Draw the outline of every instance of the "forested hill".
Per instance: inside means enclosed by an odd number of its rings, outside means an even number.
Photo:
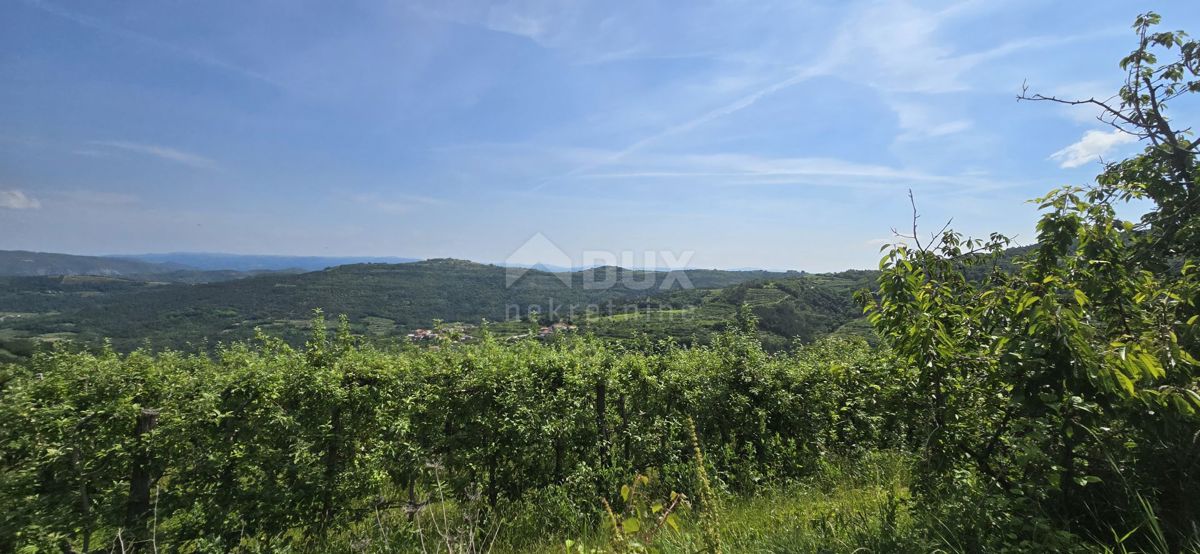
[[[245,272],[264,271],[315,271],[337,266],[358,263],[404,263],[418,261],[414,258],[386,257],[256,255],[198,252],[174,252],[172,253],[125,255],[112,257],[117,258],[164,264],[174,264],[202,270],[228,270]]]
[[[476,324],[484,320],[501,323],[499,332],[526,332],[527,324],[513,323],[535,309],[543,323],[567,320],[603,337],[630,339],[642,336],[703,343],[729,323],[740,305],[748,304],[759,321],[760,337],[767,348],[776,350],[831,334],[863,335],[873,339],[852,296],[854,291],[873,286],[877,271],[856,271],[827,274],[689,269],[671,273],[605,267],[569,272],[511,268],[452,259],[439,259],[397,264],[350,264],[308,273],[174,270],[154,274],[35,276],[0,277],[0,360],[30,352],[39,341],[67,339],[92,346],[107,338],[121,351],[143,346],[177,348],[248,338],[256,327],[298,343],[303,340],[312,310],[319,308],[333,316],[346,314],[357,332],[382,338],[399,337],[418,327],[429,327],[435,320]],[[1028,248],[1012,249],[999,262],[1003,268],[1011,267],[1011,258]],[[117,265],[123,261],[97,258]],[[982,276],[986,267],[973,269]]]
[[[294,338],[303,333],[303,325],[317,307],[330,314],[346,314],[358,329],[382,336],[401,334],[412,327],[427,326],[435,319],[476,323],[483,319],[499,321],[527,315],[530,308],[554,319],[580,318],[589,305],[607,313],[636,298],[643,298],[683,290],[686,282],[697,289],[716,289],[752,280],[801,274],[758,271],[685,270],[677,273],[651,272],[608,267],[562,273],[523,269],[509,287],[513,269],[458,260],[444,259],[400,264],[354,264],[301,274],[265,274],[232,281],[198,284],[164,284],[100,278],[6,278],[0,292],[0,311],[11,314],[0,325],[9,338],[73,338],[87,343],[109,337],[120,350],[144,344],[161,347],[248,338],[256,327]]]
[[[0,276],[86,275],[130,276],[135,275],[143,276],[169,273],[189,268],[176,264],[155,263],[144,261],[113,258],[15,250],[0,250]]]
[[[643,335],[653,339],[672,338],[686,342],[707,342],[714,333],[724,330],[735,318],[739,306],[747,305],[758,320],[759,339],[768,350],[782,350],[798,342],[806,343],[827,335],[856,335],[875,341],[863,318],[861,307],[852,299],[855,291],[873,287],[878,271],[854,270],[828,274],[794,274],[767,276],[717,289],[695,289],[642,298],[621,307],[613,314],[587,320],[588,329],[601,336],[632,339]]]
[[[57,278],[67,276],[101,276],[135,281],[185,283],[204,283],[240,279],[266,271],[258,269],[240,269],[233,267],[200,268],[172,261],[154,261],[102,256],[89,256],[13,250],[0,250],[0,277],[48,277]],[[0,311],[4,311],[5,306],[0,305]]]

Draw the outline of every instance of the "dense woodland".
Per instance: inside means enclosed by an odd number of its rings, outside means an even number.
[[[922,233],[915,202],[913,232],[885,250],[878,271],[857,287],[856,305],[824,288],[830,276],[807,276],[672,293],[678,303],[717,296],[730,310],[704,343],[636,336],[618,342],[582,333],[508,340],[481,326],[477,340],[420,347],[362,336],[348,317],[329,330],[319,312],[299,342],[265,332],[206,351],[81,349],[62,343],[0,370],[0,551],[43,552],[128,551],[227,552],[319,551],[822,552],[1200,552],[1200,281],[1200,170],[1188,128],[1167,117],[1166,104],[1200,92],[1200,44],[1177,32],[1159,32],[1157,14],[1137,17],[1135,50],[1119,64],[1128,77],[1118,96],[1106,101],[1023,94],[1025,101],[1090,104],[1110,123],[1144,141],[1141,154],[1106,165],[1093,186],[1055,189],[1041,199],[1037,243],[1008,260],[1005,236],[971,239],[949,230]],[[815,306],[865,315],[879,343],[827,336],[836,323],[813,317],[812,339],[774,349],[762,330],[774,324],[781,336],[802,334],[777,313]],[[330,313],[371,301],[373,280],[401,266],[336,269],[312,275],[309,291],[346,271],[363,280],[363,287],[337,291]],[[1131,200],[1150,207],[1138,221],[1120,219],[1116,210]],[[414,264],[416,278],[437,282],[436,264]],[[457,298],[483,283],[466,280],[444,298]],[[763,294],[785,300],[783,308],[753,301]],[[195,314],[217,308],[196,296]],[[232,281],[258,286],[281,276]],[[159,299],[146,290],[127,298]]]
[[[852,292],[872,282],[871,271],[811,276],[795,272],[684,270],[675,274],[606,267],[559,274],[530,269],[508,287],[505,267],[445,259],[399,264],[355,264],[298,274],[277,272],[207,283],[173,283],[124,277],[90,276],[0,277],[0,312],[12,315],[0,320],[0,349],[28,351],[38,338],[72,338],[76,343],[97,346],[107,339],[123,353],[139,347],[201,348],[219,343],[252,338],[256,327],[300,346],[307,335],[306,324],[314,308],[347,316],[356,333],[394,340],[417,327],[430,327],[434,320],[474,324],[528,319],[531,311],[539,311],[542,322],[565,321],[591,325],[598,335],[627,339],[639,333],[688,342],[705,342],[742,303],[750,303],[767,324],[762,330],[773,345],[785,346],[795,337],[809,341],[863,315],[852,301]],[[659,316],[636,320],[604,321],[605,316],[634,313]],[[609,280],[616,285],[588,287]]]

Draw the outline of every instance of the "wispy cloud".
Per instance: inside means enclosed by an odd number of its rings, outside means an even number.
[[[50,14],[100,32],[121,37],[165,53],[184,59],[279,88],[283,88],[281,83],[262,73],[248,69],[201,52],[180,46],[137,32],[114,25],[99,19],[82,14],[42,0],[23,0],[25,4]]]
[[[1116,29],[1077,34],[1040,35],[1017,38],[976,51],[962,52],[947,37],[948,31],[956,21],[984,17],[991,11],[1000,9],[1001,4],[982,2],[966,2],[941,11],[924,10],[918,5],[903,1],[874,2],[848,16],[827,55],[840,61],[839,73],[855,81],[864,81],[881,90],[892,92],[944,93],[965,91],[971,88],[966,74],[982,65],[1023,51],[1049,48],[1080,41],[1105,37],[1121,31]]]
[[[447,150],[439,154],[469,169],[469,174],[490,176],[487,180],[526,182],[542,179],[564,185],[556,188],[566,190],[592,186],[686,186],[699,194],[702,187],[749,187],[782,186],[876,192],[899,191],[911,188],[933,195],[949,197],[971,195],[1029,185],[1027,180],[1003,178],[979,169],[943,172],[879,163],[867,163],[832,157],[771,156],[738,152],[713,152],[698,154],[635,152],[621,157],[617,151],[527,144],[498,144],[484,143]],[[527,159],[539,159],[539,165],[530,168]],[[547,198],[547,190],[535,191],[538,198]],[[573,171],[569,168],[591,168],[584,171]],[[547,167],[552,177],[543,177]]]
[[[1088,130],[1079,141],[1051,154],[1050,159],[1059,161],[1062,168],[1074,168],[1099,159],[1120,145],[1136,142],[1138,138],[1134,136],[1119,130],[1108,132]]]
[[[166,146],[123,141],[90,141],[89,144],[97,146],[112,148],[155,157],[167,161],[199,169],[216,169],[218,166],[217,162],[207,157]]]
[[[0,190],[0,208],[16,210],[24,210],[39,209],[41,205],[40,201],[36,198],[30,196],[18,189],[11,189],[9,190]]]
[[[752,91],[731,102],[692,118],[671,126],[655,134],[643,138],[612,154],[604,159],[574,169],[561,177],[569,177],[612,164],[651,145],[669,137],[686,133],[719,119],[736,113],[752,106],[763,98],[807,80],[825,73],[827,69],[823,64],[795,70],[793,74],[766,86]],[[556,179],[550,178],[537,183],[531,191],[537,191]]]
[[[708,154],[673,155],[640,154],[610,165],[606,171],[591,171],[573,175],[567,179],[578,181],[597,180],[634,183],[680,181],[695,185],[720,186],[797,186],[879,191],[920,188],[929,193],[957,195],[1009,188],[1018,184],[983,174],[967,172],[943,174],[878,164],[860,163],[834,158],[800,157],[775,157],[735,153],[712,153]],[[613,155],[596,153],[599,159],[610,159]]]
[[[1036,92],[1041,92],[1048,95],[1070,100],[1078,100],[1093,99],[1109,102],[1116,100],[1116,94],[1122,84],[1118,80],[1110,81],[1090,80],[1086,81],[1057,84],[1050,87],[1044,91],[1035,89]],[[1100,107],[1089,104],[1081,105],[1054,105],[1055,111],[1066,118],[1079,123],[1095,123],[1103,111]]]
[[[936,108],[926,101],[902,101],[891,99],[887,102],[897,115],[902,132],[896,140],[912,140],[945,136],[965,131],[972,127],[973,123],[970,119],[947,116],[946,110]]]
[[[965,91],[971,88],[965,77],[968,72],[989,62],[1026,50],[1045,48],[1099,36],[1095,33],[1063,36],[1034,36],[1015,39],[980,50],[963,53],[942,36],[947,27],[956,20],[983,16],[995,7],[986,3],[975,2],[940,11],[925,10],[904,1],[875,2],[854,10],[836,29],[824,50],[804,60],[793,60],[790,64],[769,66],[753,65],[745,75],[723,75],[724,80],[750,84],[730,99],[730,91],[720,90],[712,93],[716,107],[689,117],[628,144],[605,158],[573,168],[564,174],[537,181],[530,191],[538,191],[553,182],[613,165],[636,153],[751,108],[765,99],[815,78],[828,76],[873,87],[887,95],[914,94],[923,96]],[[945,136],[969,130],[974,124],[969,118],[947,116],[932,108],[911,102],[892,102],[900,121],[901,131],[896,140],[906,140]],[[774,74],[762,74],[765,68],[773,69]]]
[[[419,0],[406,3],[406,8],[424,18],[473,27],[528,40],[542,48],[553,50],[567,58],[570,63],[581,65],[636,58],[645,52],[644,46],[630,33],[631,21],[611,15],[603,18],[589,17],[587,2],[563,2],[555,0],[520,0],[485,2],[457,2],[450,0]]]
[[[483,24],[491,30],[528,38],[536,42],[545,40],[552,29],[554,15],[545,11],[544,6],[540,9],[513,9],[509,6],[499,5],[489,7]]]
[[[1049,49],[1083,41],[1102,39],[1124,31],[1117,28],[1074,34],[1036,35],[1016,38],[974,50],[965,51],[956,44],[954,27],[959,21],[977,20],[1000,8],[999,4],[980,2],[963,2],[939,11],[927,10],[918,4],[898,0],[872,3],[852,13],[843,24],[827,56],[839,61],[835,73],[841,78],[873,87],[884,95],[885,101],[897,115],[900,131],[894,140],[901,142],[942,137],[970,130],[975,126],[972,117],[956,113],[945,105],[946,96],[973,91],[988,76],[981,70],[1002,59],[1025,52]],[[980,88],[986,89],[995,86],[988,83]]]

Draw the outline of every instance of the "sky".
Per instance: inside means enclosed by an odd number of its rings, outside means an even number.
[[[966,234],[1004,233],[1031,242],[1038,211],[1028,201],[1058,186],[1091,182],[1103,160],[1130,155],[1142,147],[1095,120],[1093,110],[1015,100],[1024,82],[1035,92],[1077,97],[1110,97],[1124,77],[1116,62],[1135,45],[1129,26],[1139,9],[1160,11],[1166,28],[1200,30],[1200,12],[1189,2],[1051,2],[1027,0],[961,2],[736,0],[711,2],[517,1],[130,1],[4,0],[0,5],[0,248],[97,254],[197,251],[256,254],[450,257],[489,262],[508,260],[534,237],[584,266],[600,252],[642,266],[681,263],[694,267],[834,270],[874,267],[894,228],[911,228],[910,188],[928,233],[947,222]],[[1200,112],[1183,103],[1171,111],[1177,119]]]

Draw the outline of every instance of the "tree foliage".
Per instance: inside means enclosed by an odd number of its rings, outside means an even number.
[[[987,240],[968,240],[950,230],[935,234],[932,244],[922,244],[915,233],[883,257],[878,295],[866,297],[870,320],[899,357],[919,371],[919,404],[928,421],[926,491],[978,486],[984,493],[1011,502],[1010,510],[1029,516],[1026,525],[1096,535],[1112,527],[1137,528],[1144,500],[1179,541],[1195,540],[1200,476],[1196,462],[1200,424],[1200,385],[1197,381],[1197,231],[1200,227],[1200,177],[1195,162],[1197,147],[1186,130],[1176,130],[1167,114],[1167,102],[1200,91],[1200,50],[1181,32],[1154,32],[1160,18],[1152,13],[1137,17],[1134,27],[1139,46],[1119,64],[1127,73],[1126,83],[1112,100],[1067,100],[1024,93],[1021,98],[1097,106],[1102,120],[1145,141],[1143,153],[1106,166],[1092,187],[1062,187],[1037,200],[1042,211],[1035,248],[1010,272],[967,271],[969,267],[988,266],[1008,240],[995,234]],[[1117,217],[1118,207],[1133,200],[1147,200],[1152,207],[1136,222]],[[1162,55],[1177,55],[1172,62],[1158,63]]]

